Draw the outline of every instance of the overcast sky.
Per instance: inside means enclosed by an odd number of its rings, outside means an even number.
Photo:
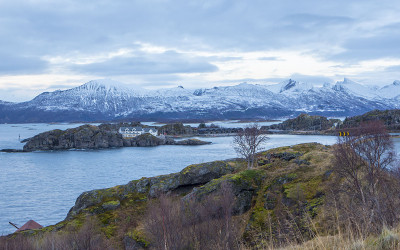
[[[0,5],[0,100],[13,101],[28,100],[41,92],[74,87],[93,79],[108,78],[147,88],[169,87],[182,85],[186,88],[210,87],[217,85],[230,85],[244,81],[267,83],[278,82],[290,78],[313,83],[334,82],[345,77],[367,84],[386,85],[400,78],[400,1],[337,0],[333,1],[265,0],[238,1],[210,0],[179,0],[175,1],[161,0],[105,0],[91,1],[59,0],[1,0]]]

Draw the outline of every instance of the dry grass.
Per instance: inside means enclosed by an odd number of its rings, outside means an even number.
[[[283,250],[315,250],[324,249],[329,250],[333,249],[356,250],[363,250],[386,249],[400,249],[400,237],[399,230],[393,230],[383,229],[382,233],[377,236],[371,236],[365,239],[361,238],[354,238],[351,234],[346,236],[342,235],[328,236],[319,236],[309,241],[296,245],[291,245],[281,248],[276,248]]]

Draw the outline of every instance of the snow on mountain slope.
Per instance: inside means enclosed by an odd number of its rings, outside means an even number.
[[[378,90],[377,91],[379,96],[383,97],[384,98],[392,98],[399,99],[400,101],[400,81],[398,80],[397,80],[392,83],[392,84],[385,86]]]
[[[280,83],[271,85],[266,85],[265,88],[266,88],[272,92],[275,93],[293,94],[302,92],[308,90],[312,89],[314,87],[310,84],[301,82],[294,81],[296,80],[289,79]]]
[[[396,82],[379,90],[382,94],[378,96],[376,91],[347,79],[334,85],[326,84],[322,87],[314,87],[310,84],[297,82],[291,79],[274,85],[263,85],[243,83],[233,86],[226,86],[191,90],[181,87],[153,90],[134,88],[112,80],[94,80],[77,87],[63,91],[45,92],[39,95],[29,102],[2,105],[0,111],[0,122],[9,122],[16,119],[23,122],[30,121],[52,121],[53,117],[57,117],[57,121],[109,119],[139,117],[165,117],[172,118],[177,117],[191,119],[195,118],[212,119],[226,119],[263,117],[268,118],[274,118],[306,112],[330,115],[351,115],[358,114],[375,109],[388,109],[400,107],[398,100],[392,98],[400,87],[400,82]]]
[[[372,87],[360,84],[345,77],[343,81],[338,81],[332,88],[338,91],[344,91],[352,94],[356,96],[359,96],[364,98],[373,99],[377,98],[378,96],[375,89]]]

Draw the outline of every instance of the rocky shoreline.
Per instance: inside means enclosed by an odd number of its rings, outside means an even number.
[[[0,152],[14,153],[19,152],[45,151],[56,150],[83,149],[101,149],[125,147],[150,147],[162,145],[204,145],[212,143],[195,139],[188,139],[179,141],[175,141],[172,137],[164,136],[154,136],[150,134],[144,134],[131,138],[124,138],[112,125],[104,124],[99,126],[89,125],[83,125],[79,127],[65,130],[61,130],[57,129],[41,133],[35,136],[21,141],[26,143],[22,150],[18,149],[2,149]]]

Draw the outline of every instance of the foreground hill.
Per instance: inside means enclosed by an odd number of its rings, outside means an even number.
[[[212,223],[213,227],[232,237],[253,248],[263,247],[263,238],[273,234],[274,241],[279,242],[285,241],[279,236],[281,232],[296,233],[296,227],[300,227],[304,239],[312,239],[312,229],[309,223],[302,221],[306,215],[318,222],[324,200],[332,181],[330,162],[332,156],[330,147],[314,143],[309,143],[269,150],[261,154],[256,169],[247,170],[244,162],[238,159],[211,162],[189,166],[178,173],[131,181],[127,184],[110,188],[85,192],[80,195],[63,222],[41,229],[21,232],[29,239],[56,237],[58,242],[66,239],[61,236],[73,232],[81,232],[89,226],[94,233],[110,246],[124,249],[159,248],[157,229],[163,228],[162,221],[168,220],[168,225],[163,226],[170,228],[167,234],[179,233],[195,244],[200,244],[205,250],[218,243],[214,232],[203,231],[209,239],[197,242],[191,233],[200,234],[199,230],[207,230],[198,224],[197,230],[189,226],[193,221],[178,222],[169,212],[159,221],[154,222],[159,214],[153,214],[155,209],[164,206],[172,211],[179,208],[172,204],[187,204],[203,224]],[[174,227],[180,228],[181,223],[189,223],[186,229],[179,232],[173,232]],[[297,225],[284,224],[291,213]],[[227,229],[225,223],[218,223],[227,219],[232,220],[232,228]],[[224,210],[233,212],[234,218],[219,213]],[[168,244],[173,245],[173,235],[169,235]],[[231,249],[236,249],[239,245],[233,245]],[[166,193],[170,193],[168,197],[162,196]],[[40,243],[45,244],[46,240]],[[286,207],[283,211],[282,206]]]
[[[399,107],[400,95],[393,95],[393,93],[400,93],[400,84],[396,81],[380,90],[369,88],[347,79],[334,85],[324,84],[321,88],[289,79],[281,83],[273,85],[262,85],[242,83],[235,86],[216,87],[208,89],[187,90],[181,86],[173,89],[147,90],[129,87],[121,83],[110,80],[97,80],[86,83],[78,87],[66,90],[42,93],[30,101],[19,103],[0,102],[0,123],[47,122],[93,121],[126,119],[147,120],[202,119],[212,120],[225,119],[246,119],[277,118],[305,113],[329,116],[347,116],[361,114],[374,109],[391,109]]]
[[[0,237],[0,246],[9,249],[180,249],[272,249],[283,247],[290,249],[397,249],[400,245],[399,234],[386,228],[378,235],[369,234],[369,238],[356,234],[361,226],[341,217],[341,206],[347,201],[340,188],[345,187],[332,166],[334,155],[334,146],[326,146],[315,143],[306,143],[297,145],[272,149],[259,154],[257,165],[254,169],[246,169],[246,163],[239,159],[234,159],[191,165],[178,173],[134,180],[124,185],[84,192],[80,195],[64,220],[57,224],[40,229],[23,231],[9,236]],[[345,234],[345,230],[350,230],[350,234]]]

